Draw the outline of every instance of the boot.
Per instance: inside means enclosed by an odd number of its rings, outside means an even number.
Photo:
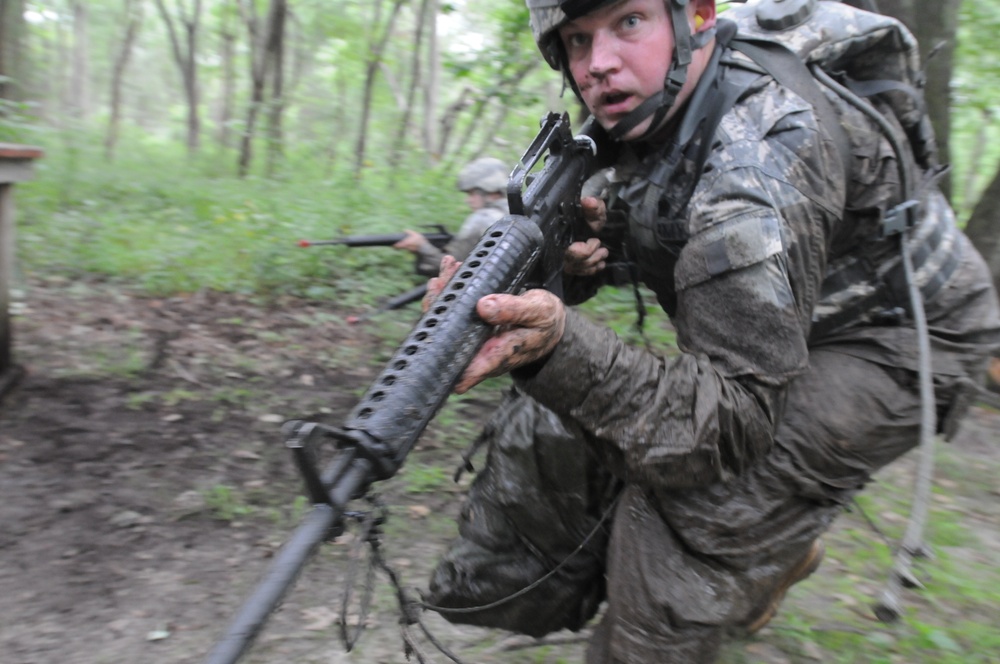
[[[781,579],[769,596],[763,598],[761,602],[751,614],[745,628],[748,635],[756,633],[769,623],[776,613],[778,608],[789,588],[796,583],[805,579],[818,569],[822,561],[825,551],[825,547],[821,538],[813,541],[805,555]]]

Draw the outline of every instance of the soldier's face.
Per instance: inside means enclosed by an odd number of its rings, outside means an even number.
[[[472,211],[478,210],[484,207],[486,202],[486,198],[484,192],[478,189],[474,189],[466,192],[466,200],[467,204]]]
[[[610,129],[646,99],[662,90],[671,61],[674,44],[672,25],[664,0],[625,0],[600,8],[561,27],[559,33],[568,58],[569,69],[589,110],[603,127]],[[625,139],[633,138],[644,133],[651,119],[647,119],[628,134]]]

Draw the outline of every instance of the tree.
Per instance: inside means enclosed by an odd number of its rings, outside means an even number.
[[[429,23],[436,21],[436,14],[430,12],[431,6],[431,0],[422,0],[417,14],[414,35],[414,49],[415,54],[411,61],[410,80],[404,104],[403,117],[398,128],[395,141],[393,141],[389,162],[392,168],[398,166],[401,155],[404,148],[409,130],[417,91],[421,81],[421,55],[425,31]]]
[[[1000,135],[995,122],[998,108],[997,92],[1000,88],[1000,65],[993,49],[984,48],[985,44],[992,43],[1000,26],[1000,8],[994,3],[966,2],[962,4],[957,58],[958,68],[952,85],[959,112],[955,114],[955,126],[968,135],[967,141],[972,143],[968,158],[956,164],[956,171],[964,177],[960,189],[962,195],[961,210],[971,210],[965,229],[973,244],[985,258],[990,267],[994,282],[1000,289],[1000,165],[996,164],[999,151],[995,146]]]
[[[991,183],[984,192],[973,210],[965,229],[969,239],[986,260],[990,268],[995,286],[1000,292],[1000,169],[998,169],[993,178]]]
[[[142,23],[144,6],[143,0],[124,0],[125,33],[114,61],[111,85],[111,106],[107,132],[105,140],[105,156],[108,161],[113,159],[118,138],[121,113],[122,87],[125,71],[129,61],[135,41]]]
[[[921,58],[927,77],[925,95],[928,111],[937,139],[940,161],[949,164],[951,154],[950,137],[951,102],[951,85],[958,24],[958,14],[961,0],[878,0],[878,7],[883,13],[901,20],[919,41]],[[951,197],[951,180],[946,176],[941,183],[941,187],[946,196]]]
[[[200,143],[200,124],[198,75],[197,62],[198,40],[202,8],[201,0],[194,0],[194,8],[189,12],[185,0],[176,0],[177,8],[177,16],[176,21],[166,7],[163,0],[155,0],[158,9],[168,32],[174,60],[181,74],[185,98],[188,106],[187,121],[187,146],[190,154],[198,151]],[[183,30],[183,45],[178,34],[179,30]]]
[[[283,49],[283,40],[284,20],[287,9],[285,0],[271,0],[265,25],[261,25],[257,14],[256,5],[253,0],[239,0],[238,5],[248,32],[250,48],[251,82],[252,87],[250,100],[247,112],[247,120],[242,139],[238,167],[239,177],[246,177],[252,158],[254,136],[256,131],[257,116],[264,103],[266,85],[269,72],[282,66],[282,57],[275,49]],[[280,92],[282,73],[277,71],[277,86]]]
[[[362,167],[365,161],[365,157],[368,129],[370,122],[375,79],[388,41],[393,34],[395,23],[402,7],[409,0],[392,0],[392,5],[389,16],[384,26],[380,26],[383,4],[381,0],[376,0],[373,10],[372,33],[369,39],[363,97],[360,119],[361,123],[359,129],[355,151],[355,166],[354,171],[355,177],[360,177]],[[381,27],[382,34],[377,33]]]
[[[441,60],[437,28],[437,17],[439,5],[439,0],[431,0],[428,9],[428,49],[427,76],[423,94],[424,116],[423,135],[425,152],[433,156],[437,140],[435,121],[439,98]]]
[[[218,129],[217,135],[219,144],[225,148],[230,148],[230,138],[234,107],[236,79],[235,64],[235,46],[237,37],[234,24],[238,14],[236,7],[236,0],[227,0],[220,10],[219,27],[220,57],[222,65],[221,97],[217,119]]]
[[[0,0],[0,100],[19,101],[23,98],[24,78],[23,42],[26,32],[26,25],[24,19],[24,0]],[[0,104],[0,116],[4,113],[5,107]]]
[[[269,24],[267,47],[267,56],[271,62],[270,70],[272,79],[271,100],[268,106],[268,144],[266,172],[269,178],[274,176],[278,162],[283,154],[283,134],[282,121],[285,102],[285,82],[284,78],[285,60],[285,30],[287,10],[286,0],[273,0]]]
[[[70,107],[72,115],[78,119],[86,119],[90,111],[90,84],[88,13],[88,8],[84,3],[77,0],[73,2],[73,46],[72,69],[70,84]]]

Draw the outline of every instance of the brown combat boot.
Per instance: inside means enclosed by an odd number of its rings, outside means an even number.
[[[810,546],[806,553],[793,568],[789,570],[776,586],[769,597],[763,598],[751,615],[745,627],[747,635],[756,633],[769,623],[776,613],[778,608],[789,588],[796,583],[808,577],[819,568],[825,553],[825,546],[821,538],[817,538]]]
[[[994,393],[1000,393],[1000,358],[995,357],[991,357],[989,362],[987,376],[987,388]]]

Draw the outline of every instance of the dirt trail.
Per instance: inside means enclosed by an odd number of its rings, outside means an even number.
[[[300,483],[278,431],[288,416],[336,423],[351,407],[391,348],[365,329],[343,323],[344,312],[297,300],[261,307],[244,297],[204,294],[161,300],[135,297],[110,285],[51,282],[30,284],[15,319],[15,358],[28,369],[26,377],[0,403],[0,659],[6,664],[200,663],[299,517]],[[480,396],[450,405],[406,463],[409,469],[380,488],[393,510],[387,529],[385,553],[410,586],[423,586],[436,559],[455,532],[454,519],[464,490],[444,480],[457,460],[458,449],[499,398],[499,391],[486,391]],[[391,587],[378,583],[365,637],[353,653],[345,654],[337,638],[339,595],[352,551],[351,536],[322,548],[245,662],[404,662]],[[581,662],[583,647],[581,635],[557,634],[546,645],[494,631],[452,626],[433,615],[428,618],[432,632],[469,663]],[[995,415],[980,408],[955,448],[998,468],[1000,425]],[[1000,484],[984,491],[993,500],[963,512],[993,543],[971,554],[1000,563]],[[800,662],[768,640],[767,629],[759,641],[741,646],[731,661]],[[830,598],[817,592],[789,598],[805,612]]]

